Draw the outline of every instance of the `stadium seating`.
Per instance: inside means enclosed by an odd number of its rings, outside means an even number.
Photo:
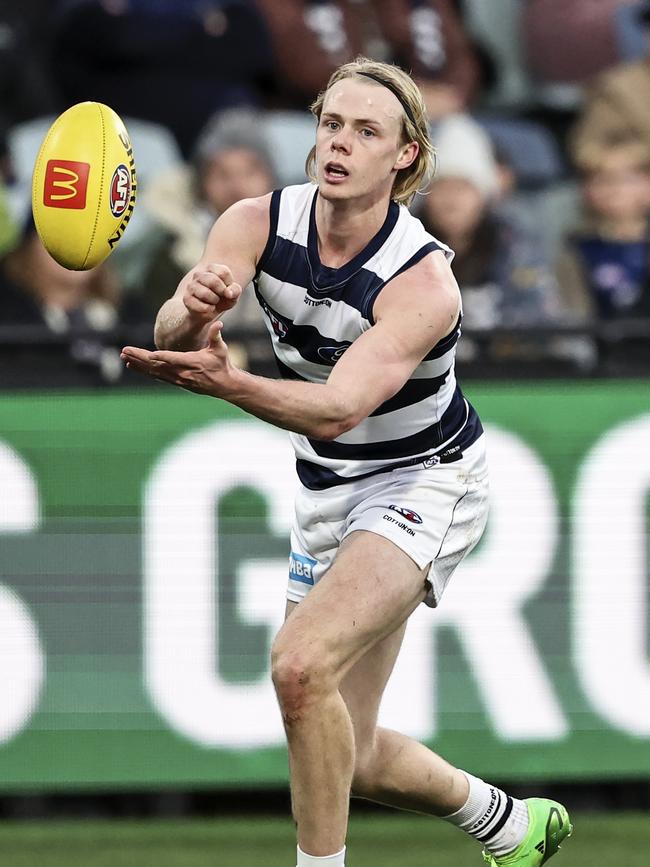
[[[262,124],[274,162],[275,171],[281,186],[305,182],[304,164],[307,156],[314,143],[316,123],[312,115],[307,112],[284,110],[270,110],[264,114]]]

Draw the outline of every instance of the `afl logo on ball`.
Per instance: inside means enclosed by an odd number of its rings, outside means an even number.
[[[126,165],[121,164],[114,171],[110,187],[110,205],[111,211],[114,217],[119,217],[123,215],[129,203],[131,192],[131,175],[129,170]]]

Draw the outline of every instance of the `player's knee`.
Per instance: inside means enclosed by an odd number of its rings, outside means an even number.
[[[318,662],[313,652],[300,648],[288,647],[276,642],[272,650],[271,669],[273,681],[285,724],[290,725],[299,721],[307,710],[318,702],[319,698],[327,693],[330,679],[327,674],[326,667]]]

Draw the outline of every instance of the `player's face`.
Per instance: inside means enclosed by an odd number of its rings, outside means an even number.
[[[343,79],[332,86],[326,95],[317,131],[316,142],[316,171],[320,194],[326,199],[341,200],[364,197],[379,198],[390,194],[397,171],[410,165],[417,155],[417,144],[403,145],[401,140],[403,117],[403,108],[394,94],[384,87],[354,79]]]

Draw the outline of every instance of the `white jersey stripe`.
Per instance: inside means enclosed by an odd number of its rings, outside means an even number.
[[[430,419],[430,424],[442,416],[450,404],[455,388],[443,387],[437,393],[419,402],[395,411],[376,416],[371,416],[365,419],[349,431],[339,436],[336,441],[343,444],[351,444],[374,443],[390,440],[396,441],[415,434],[423,428],[422,419],[426,418]]]

